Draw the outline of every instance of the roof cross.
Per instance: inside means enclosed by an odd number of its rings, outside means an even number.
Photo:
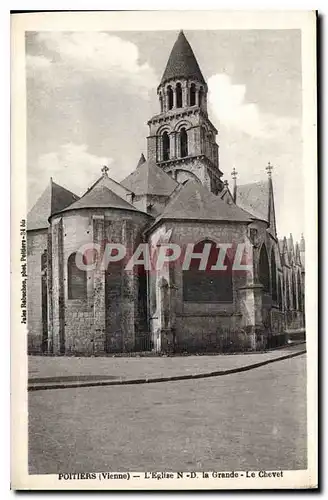
[[[268,166],[267,164],[266,168],[268,175],[268,177],[271,178],[272,176],[273,165],[269,162],[268,161]]]
[[[109,169],[106,165],[104,165],[101,170],[101,171],[103,174],[103,176],[107,176],[108,174],[106,173],[110,170]]]

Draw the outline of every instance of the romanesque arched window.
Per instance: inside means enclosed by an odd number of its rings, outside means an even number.
[[[181,157],[185,157],[188,156],[188,138],[187,133],[185,128],[183,126],[180,131],[180,151]]]
[[[168,133],[165,131],[162,136],[162,145],[163,157],[163,161],[165,161],[169,160],[170,156],[170,139]]]
[[[159,94],[160,108],[160,109],[162,113],[164,109],[163,104],[163,98],[161,93]]]
[[[183,299],[185,302],[206,303],[233,303],[232,265],[228,255],[225,256],[224,264],[228,268],[225,270],[211,270],[217,264],[219,251],[216,244],[213,241],[205,240],[195,245],[193,249],[193,253],[203,253],[205,244],[210,245],[209,257],[205,269],[199,269],[200,265],[200,258],[191,259],[188,269],[183,271]]]
[[[82,299],[86,298],[87,294],[87,276],[86,271],[79,268],[76,264],[76,253],[74,253],[69,256],[67,265],[68,287],[68,299]]]
[[[275,302],[277,302],[277,275],[276,266],[275,255],[274,250],[272,250],[271,255],[271,284],[272,296],[272,300]]]
[[[196,103],[196,88],[194,83],[192,83],[190,87],[190,97],[189,102],[190,100],[190,106],[194,106]]]
[[[167,92],[168,104],[168,108],[170,111],[173,107],[173,91],[171,86],[168,86]]]
[[[176,88],[176,104],[177,108],[181,108],[182,106],[182,88],[180,83],[177,83]]]
[[[260,254],[259,265],[259,280],[261,284],[262,284],[264,288],[264,292],[269,293],[270,291],[270,273],[268,257],[267,251],[265,245],[263,244],[261,248]]]

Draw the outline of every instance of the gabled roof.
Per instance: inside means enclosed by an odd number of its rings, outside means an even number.
[[[237,205],[255,216],[257,218],[269,222],[269,183],[266,181],[261,181],[242,185],[237,186],[237,194],[236,203]]]
[[[38,199],[36,203],[27,215],[27,229],[30,230],[43,229],[49,227],[48,219],[52,214],[60,211],[79,199],[79,197],[70,191],[52,181],[52,177],[48,186]]]
[[[111,208],[127,210],[138,211],[136,208],[121,197],[108,187],[113,180],[108,178],[107,174],[104,174],[79,200],[62,210],[60,211],[62,212],[87,208]]]
[[[228,204],[217,196],[212,193],[200,183],[190,179],[180,190],[177,190],[176,194],[171,200],[165,208],[163,212],[158,218],[155,223],[162,219],[175,219],[196,220],[250,222],[255,219],[251,215],[235,205]]]
[[[145,162],[141,164],[127,177],[121,183],[124,187],[132,191],[136,195],[155,195],[170,196],[178,184],[175,180],[154,163],[150,163],[145,161]]]
[[[169,80],[182,77],[188,79],[193,79],[205,84],[205,81],[200,69],[197,61],[192,49],[182,30],[180,32],[169,57],[161,82],[163,84]]]

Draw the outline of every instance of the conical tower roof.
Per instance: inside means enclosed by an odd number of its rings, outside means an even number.
[[[73,203],[79,199],[79,197],[70,191],[52,181],[51,177],[50,183],[38,199],[36,203],[27,215],[27,229],[30,230],[43,229],[49,227],[48,219],[52,214],[60,211]]]
[[[176,219],[222,221],[250,222],[255,219],[252,215],[237,206],[233,204],[228,204],[219,197],[212,193],[200,183],[196,181],[190,180],[179,190],[174,198],[169,202],[164,211],[159,217],[156,222],[162,219]]]
[[[146,162],[137,165],[139,166],[127,177],[121,183],[124,187],[132,191],[136,195],[147,195],[170,196],[178,184],[177,182],[154,163]]]
[[[68,206],[60,212],[89,208],[87,209],[96,208],[110,208],[126,210],[138,211],[136,208],[108,187],[112,179],[108,178],[107,174],[103,174],[101,178],[76,202]]]
[[[161,81],[162,84],[169,80],[182,77],[188,79],[193,79],[205,84],[205,81],[200,69],[198,63],[191,47],[182,30],[180,32],[171,52],[170,56]]]

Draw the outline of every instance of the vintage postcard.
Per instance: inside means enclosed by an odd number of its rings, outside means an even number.
[[[317,489],[317,201],[316,12],[127,11],[123,12],[60,12],[12,14],[12,489],[112,490],[171,489]]]

